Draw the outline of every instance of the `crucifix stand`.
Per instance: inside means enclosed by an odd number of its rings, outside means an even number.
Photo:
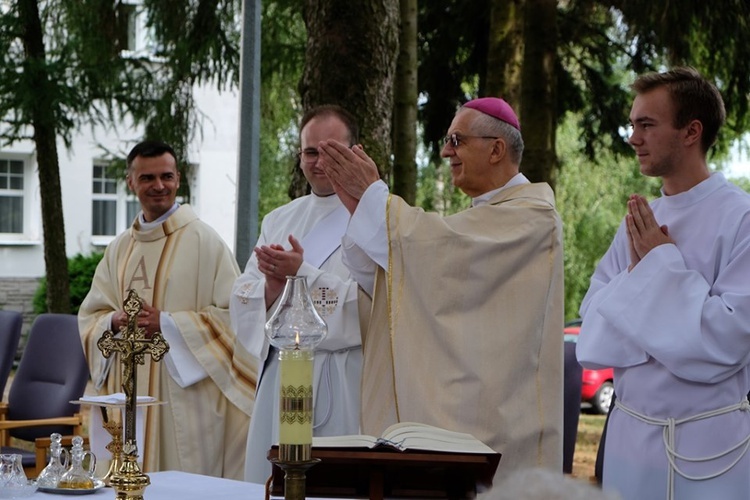
[[[143,500],[143,492],[150,483],[149,477],[141,471],[137,463],[138,453],[136,439],[136,389],[137,381],[136,374],[137,366],[144,364],[145,354],[150,354],[154,361],[159,361],[169,351],[169,346],[159,331],[147,339],[144,329],[137,326],[138,315],[142,309],[142,300],[134,290],[130,290],[122,306],[128,318],[127,326],[120,328],[120,337],[116,338],[116,333],[110,330],[105,332],[96,344],[106,359],[114,353],[120,353],[123,377],[122,387],[126,397],[125,408],[125,441],[122,445],[123,459],[118,471],[110,477],[110,484],[116,492],[116,499],[121,500],[128,499]]]

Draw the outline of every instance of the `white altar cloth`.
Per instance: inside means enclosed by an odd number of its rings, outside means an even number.
[[[264,485],[176,471],[164,471],[148,473],[151,483],[144,491],[144,500],[238,500],[264,500]],[[106,498],[115,499],[115,492],[112,488],[106,487],[93,493],[82,496],[72,497],[68,495],[62,495],[37,491],[30,498],[36,500],[70,499],[75,498],[98,500]]]

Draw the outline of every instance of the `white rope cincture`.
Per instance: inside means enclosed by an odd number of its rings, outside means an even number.
[[[666,455],[670,466],[668,471],[667,500],[674,500],[674,472],[689,480],[700,481],[712,479],[723,475],[737,464],[745,455],[750,447],[750,435],[724,451],[705,457],[687,457],[676,452],[675,447],[675,428],[684,423],[697,421],[737,411],[750,411],[750,404],[746,397],[740,403],[679,419],[670,418],[660,419],[641,414],[623,404],[619,399],[615,399],[615,406],[627,414],[647,424],[660,426],[664,427],[663,432],[663,439]],[[675,458],[689,462],[708,462],[725,456],[743,447],[738,457],[724,468],[714,473],[702,476],[692,476],[684,472],[677,466]]]
[[[313,427],[314,430],[326,425],[332,416],[334,403],[334,395],[332,391],[332,372],[334,368],[331,362],[332,356],[333,354],[356,350],[360,348],[360,346],[354,346],[350,347],[347,347],[333,351],[321,350],[315,350],[316,354],[324,354],[321,370],[321,375],[323,383],[325,387],[325,393],[329,395],[328,402],[325,413],[319,422],[315,423]]]
[[[332,354],[331,352],[325,352],[325,355],[322,364],[321,372],[329,399],[325,415],[323,417],[320,422],[316,423],[312,429],[316,429],[325,425],[329,420],[332,414],[334,396],[332,393],[331,371],[332,369],[330,361]]]

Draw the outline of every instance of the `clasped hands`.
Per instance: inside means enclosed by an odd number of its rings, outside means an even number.
[[[636,194],[632,194],[627,202],[628,212],[626,219],[627,234],[629,242],[630,256],[631,263],[628,269],[630,271],[654,248],[663,244],[676,243],[669,235],[667,225],[659,225],[650,206],[645,198]]]
[[[285,284],[286,276],[292,276],[296,275],[303,261],[304,250],[298,240],[294,236],[289,235],[288,240],[291,246],[291,250],[285,250],[283,246],[278,244],[263,245],[254,249],[255,254],[258,262],[257,265],[259,271],[265,275],[267,279],[277,280]]]
[[[359,201],[366,190],[371,184],[379,180],[380,176],[376,164],[364,151],[361,145],[355,145],[350,148],[343,143],[333,140],[321,141],[318,146],[319,158],[319,164],[330,181],[334,190],[344,205],[350,213],[354,213]]]
[[[137,318],[137,326],[145,330],[145,338],[150,339],[156,332],[161,332],[160,319],[160,315],[161,311],[144,302]],[[112,325],[112,329],[115,333],[119,333],[121,328],[127,328],[128,316],[126,312],[121,310],[114,313],[111,320]]]
[[[285,250],[283,246],[279,244],[262,245],[253,249],[257,260],[257,268],[266,278],[266,285],[265,295],[267,308],[274,302],[285,286],[286,276],[295,276],[303,262],[303,258],[304,250],[299,241],[293,236],[289,235],[288,240],[291,246],[291,250]]]

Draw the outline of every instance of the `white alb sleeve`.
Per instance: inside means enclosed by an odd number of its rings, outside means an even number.
[[[185,388],[190,386],[208,377],[207,373],[190,350],[183,338],[176,324],[169,313],[162,311],[160,315],[161,327],[161,331],[170,348],[164,358],[167,370],[169,374],[180,387]]]

